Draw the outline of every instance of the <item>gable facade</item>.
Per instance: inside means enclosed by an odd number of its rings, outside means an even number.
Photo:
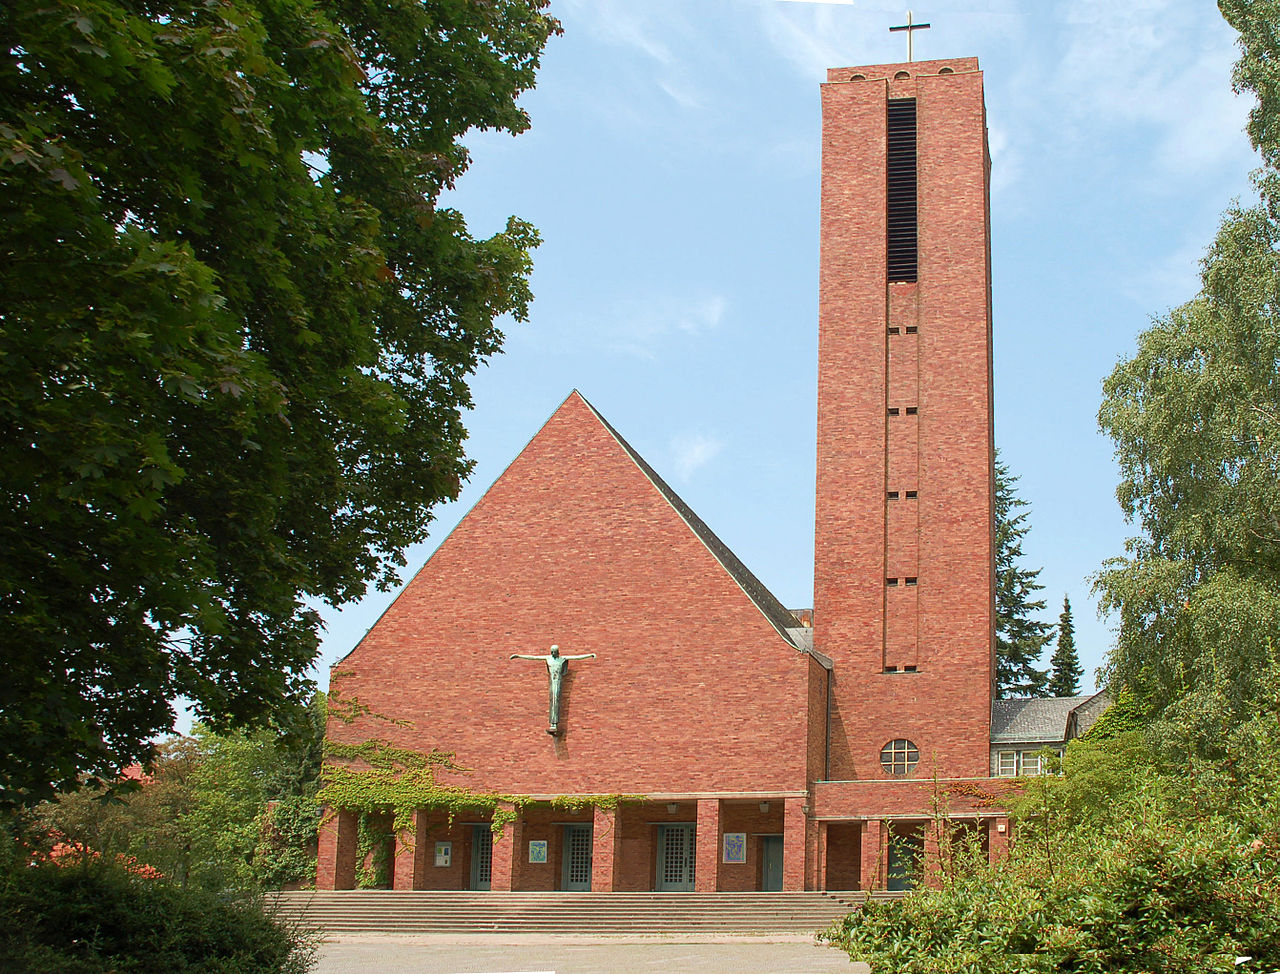
[[[468,773],[455,779],[473,789],[523,795],[806,791],[809,656],[789,640],[781,624],[795,621],[772,599],[762,607],[742,586],[756,580],[732,573],[716,555],[714,535],[696,530],[588,403],[575,391],[562,405],[429,560],[359,645],[334,668],[333,686],[343,695],[402,725],[371,718],[330,725],[330,738],[349,743],[384,736],[397,746],[451,752]],[[548,735],[548,676],[543,663],[510,659],[511,654],[546,654],[554,642],[565,655],[596,654],[594,659],[571,662],[562,692],[563,734]]]

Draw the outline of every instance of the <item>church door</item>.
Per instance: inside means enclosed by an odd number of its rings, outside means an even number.
[[[694,890],[695,837],[693,824],[669,824],[658,826],[657,891],[690,891]]]
[[[592,827],[588,825],[565,825],[563,829],[563,853],[561,887],[564,891],[589,891],[591,887],[592,861]]]
[[[486,891],[491,889],[492,843],[492,832],[489,825],[475,825],[472,830],[471,879],[471,889]]]
[[[782,883],[783,839],[782,835],[766,835],[760,837],[761,863],[761,883],[760,890],[765,891],[781,891],[783,887]]]
[[[908,891],[915,888],[918,882],[923,853],[923,834],[918,831],[899,833],[891,832],[890,836],[887,861],[887,889],[891,891]]]

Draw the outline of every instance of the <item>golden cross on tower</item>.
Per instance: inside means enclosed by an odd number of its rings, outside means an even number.
[[[913,23],[913,18],[912,11],[907,10],[907,24],[889,28],[890,32],[906,31],[908,44],[908,62],[913,62],[913,35],[915,30],[926,29],[930,27],[930,23],[917,24]]]

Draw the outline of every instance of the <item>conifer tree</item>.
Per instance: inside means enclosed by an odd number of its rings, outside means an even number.
[[[1074,628],[1069,597],[1064,596],[1063,610],[1059,618],[1057,644],[1051,663],[1051,673],[1047,689],[1050,696],[1057,697],[1068,697],[1078,695],[1082,671],[1074,643]]]
[[[1018,510],[1029,505],[1015,494],[1016,477],[1011,475],[997,453],[995,464],[996,600],[997,668],[997,692],[1000,697],[1047,696],[1048,672],[1036,667],[1045,645],[1053,635],[1053,626],[1033,617],[1046,606],[1043,600],[1034,599],[1034,593],[1043,588],[1037,581],[1040,569],[1030,570],[1021,566],[1023,538],[1029,530],[1028,512]]]

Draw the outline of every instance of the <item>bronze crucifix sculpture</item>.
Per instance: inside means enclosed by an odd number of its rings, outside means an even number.
[[[545,656],[535,655],[511,654],[510,659],[536,660],[546,662],[549,679],[549,726],[546,733],[556,737],[561,733],[559,726],[562,684],[568,661],[596,658],[594,653],[578,655],[561,656],[558,645],[551,645],[550,654]]]

